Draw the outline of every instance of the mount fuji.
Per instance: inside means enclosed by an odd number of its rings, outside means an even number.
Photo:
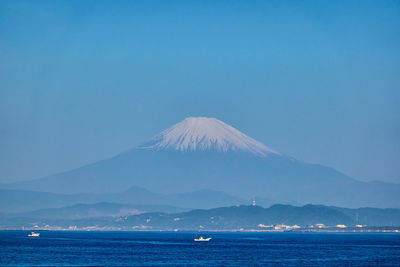
[[[123,191],[132,186],[140,186],[159,193],[178,193],[206,189],[222,191],[245,198],[262,197],[284,202],[310,203],[351,207],[369,206],[376,207],[400,207],[400,185],[377,182],[361,182],[331,168],[320,165],[304,163],[270,148],[217,119],[201,117],[190,117],[174,125],[143,144],[113,157],[69,171],[34,180],[6,185],[6,188],[62,193],[110,193]]]

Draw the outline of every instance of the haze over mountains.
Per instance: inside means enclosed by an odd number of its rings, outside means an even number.
[[[92,194],[88,193],[82,194],[66,194],[18,190],[0,190],[0,212],[24,212],[41,209],[55,208],[79,204],[93,204],[101,202],[106,202],[133,205],[141,205],[143,211],[154,211],[150,206],[158,205],[160,211],[169,211],[171,212],[185,209],[198,208],[208,208],[241,204],[248,204],[250,201],[221,192],[208,190],[202,190],[185,193],[169,194],[158,194],[139,187],[132,187],[122,192],[105,194]],[[269,199],[258,199],[260,203],[268,206],[274,204]]]
[[[133,186],[143,187],[151,191],[164,194],[175,194],[207,189],[225,192],[238,198],[247,200],[254,197],[261,197],[280,202],[310,203],[350,207],[400,207],[400,185],[378,182],[361,182],[331,168],[315,164],[304,163],[270,148],[217,119],[200,117],[192,117],[174,125],[143,144],[109,159],[100,161],[77,169],[30,181],[4,185],[3,188],[20,190],[39,191],[62,194],[110,194],[124,191]]]

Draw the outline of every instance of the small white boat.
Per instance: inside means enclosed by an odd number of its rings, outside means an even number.
[[[40,235],[40,233],[30,232],[32,233],[28,234],[28,237],[39,237]]]
[[[199,238],[195,238],[194,241],[199,242],[207,242],[211,240],[212,238],[211,237],[207,238],[203,238],[201,235]]]

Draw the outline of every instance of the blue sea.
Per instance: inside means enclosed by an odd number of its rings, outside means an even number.
[[[295,265],[306,266],[400,266],[400,234],[380,233],[233,233],[201,233],[205,237],[212,237],[211,242],[193,242],[194,237],[199,237],[199,233],[183,232],[98,232],[40,231],[41,235],[37,238],[27,237],[28,231],[0,231],[0,266],[158,266],[162,265],[179,266],[247,266],[268,265],[291,266]]]

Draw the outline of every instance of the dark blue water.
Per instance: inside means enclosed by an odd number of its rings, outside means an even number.
[[[0,231],[0,266],[42,265],[49,266],[69,265],[116,266],[183,265],[226,266],[283,265],[315,265],[390,266],[400,266],[400,234],[322,233],[207,233],[203,235],[213,237],[211,242],[199,243],[192,240],[198,234],[183,232],[82,232],[74,232],[42,231],[40,238],[31,238],[27,237],[28,232],[18,231]]]

